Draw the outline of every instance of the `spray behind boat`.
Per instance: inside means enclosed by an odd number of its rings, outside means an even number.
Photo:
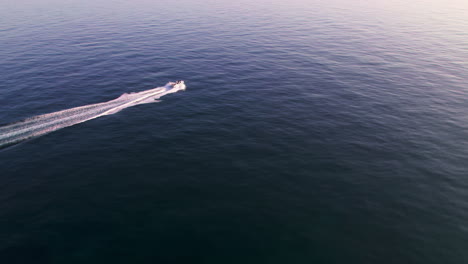
[[[81,123],[101,116],[114,114],[129,107],[142,104],[159,102],[158,99],[167,94],[174,93],[187,89],[184,81],[180,80],[175,82],[168,82],[165,86],[134,93],[125,93],[116,99],[101,103],[87,105],[68,109],[52,113],[37,116],[3,126],[0,126],[0,148],[49,133],[59,129]]]

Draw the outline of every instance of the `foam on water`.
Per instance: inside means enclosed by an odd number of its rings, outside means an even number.
[[[40,136],[57,130],[66,127],[87,121],[101,116],[113,114],[129,107],[141,104],[159,102],[156,100],[167,94],[174,93],[185,89],[185,85],[183,82],[177,83],[170,82],[164,86],[136,93],[125,93],[116,99],[101,103],[87,105],[64,110],[52,113],[32,117],[19,122],[0,127],[0,148],[17,143],[31,138]]]

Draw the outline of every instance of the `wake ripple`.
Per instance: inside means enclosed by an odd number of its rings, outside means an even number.
[[[129,107],[141,104],[159,102],[156,100],[167,94],[173,93],[186,89],[183,80],[176,83],[170,82],[163,87],[159,87],[144,91],[135,93],[125,93],[113,100],[106,102],[82,106],[42,115],[31,117],[19,122],[0,127],[0,148],[15,144],[25,140],[44,135],[62,128],[70,126],[90,120],[101,116],[113,114]]]

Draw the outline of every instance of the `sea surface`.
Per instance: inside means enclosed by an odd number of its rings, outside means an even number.
[[[125,93],[139,92],[165,85],[168,81],[185,80],[187,90],[163,96],[160,102],[139,105],[46,134],[0,150],[0,263],[282,263],[421,263],[468,264],[468,2],[459,0],[374,1],[336,0],[177,1],[44,0],[0,1],[0,123],[9,124],[39,115],[115,99]]]

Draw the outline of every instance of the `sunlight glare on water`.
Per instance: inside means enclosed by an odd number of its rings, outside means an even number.
[[[63,126],[44,127],[54,132],[0,150],[0,263],[377,263],[466,263],[468,228],[467,158],[468,154],[468,35],[468,3],[459,0],[377,1],[332,0],[250,1],[149,1],[69,0],[19,1],[4,0],[0,8],[0,123],[4,125],[50,113],[72,113]],[[110,102],[125,93],[140,93],[173,80],[185,80],[190,88],[186,92],[164,95],[161,103],[132,105],[132,100],[116,105]],[[24,130],[14,132],[20,139],[36,130],[24,123],[15,123]],[[76,107],[89,106],[94,110],[77,114]],[[93,108],[102,101],[107,108]],[[8,137],[4,126],[0,138]]]

